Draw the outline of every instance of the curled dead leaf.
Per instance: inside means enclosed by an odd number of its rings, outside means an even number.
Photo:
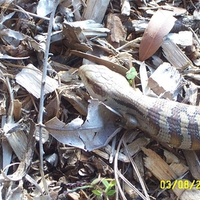
[[[53,137],[58,141],[64,144],[77,147],[89,151],[96,149],[101,148],[107,144],[121,129],[121,127],[118,127],[115,122],[116,120],[116,115],[103,104],[97,100],[92,99],[89,105],[88,110],[88,114],[85,122],[79,118],[74,119],[70,123],[66,124],[55,117],[45,123],[46,128]]]

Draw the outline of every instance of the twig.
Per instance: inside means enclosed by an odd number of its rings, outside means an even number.
[[[10,7],[0,6],[0,8],[5,9],[11,10],[23,13],[26,14],[30,19],[30,15],[31,16],[45,20],[49,20],[47,21],[51,20],[47,17],[40,16],[36,14],[29,12],[20,7],[21,6],[15,5],[18,9],[17,9]]]
[[[127,155],[131,163],[133,168],[136,173],[140,184],[143,191],[145,195],[145,199],[142,193],[142,196],[139,197],[142,197],[144,199],[150,200],[150,198],[146,189],[144,182],[144,180],[143,180],[139,171],[136,164],[135,163],[132,157],[131,157],[129,152],[128,151],[128,147],[124,138],[126,137],[123,137],[123,144],[125,148],[126,155]],[[141,195],[141,193],[138,194]]]
[[[9,78],[7,76],[6,78],[6,82],[10,97],[10,102],[8,115],[7,120],[8,125],[9,123],[13,123],[14,121],[13,115],[14,109],[14,97],[13,90],[10,84]]]
[[[51,14],[49,23],[47,37],[46,46],[44,58],[44,64],[42,78],[41,88],[40,99],[40,103],[38,119],[39,133],[39,143],[40,161],[40,172],[45,190],[46,193],[49,197],[49,193],[47,184],[44,176],[43,167],[43,152],[42,135],[42,129],[44,126],[43,122],[44,104],[44,92],[46,80],[47,69],[48,63],[48,59],[50,44],[51,35],[53,22],[54,17],[56,9],[58,5],[58,0],[54,0]]]
[[[120,148],[122,144],[122,138],[119,142],[119,144],[118,144],[115,156],[114,163],[114,174],[117,185],[116,186],[116,191],[117,189],[120,193],[123,200],[127,200],[127,198],[126,198],[122,189],[119,181],[118,166],[118,157]],[[119,199],[118,195],[119,195],[117,191],[116,193],[116,200]]]

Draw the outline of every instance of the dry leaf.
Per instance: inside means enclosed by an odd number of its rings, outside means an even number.
[[[107,28],[109,28],[111,32],[110,38],[111,36],[111,41],[114,42],[119,43],[120,41],[124,41],[126,36],[126,32],[123,25],[122,24],[121,20],[118,16],[113,14],[109,14],[107,18]]]
[[[169,33],[173,26],[176,20],[173,16],[173,12],[165,10],[158,10],[152,17],[146,29],[141,42],[140,44],[139,53],[139,59],[142,61],[146,60],[148,58],[154,54],[158,49],[161,45],[164,37],[165,36]]]
[[[16,121],[20,120],[20,118],[22,110],[21,111],[22,107],[22,103],[17,99],[14,99],[13,104],[14,102],[14,110],[13,114]]]
[[[75,55],[86,59],[100,65],[103,65],[114,71],[115,71],[123,75],[126,75],[127,70],[128,71],[125,67],[121,65],[108,60],[103,59],[98,57],[97,56],[82,52],[81,51],[71,50],[71,53]]]
[[[177,70],[182,71],[187,68],[193,65],[191,61],[183,52],[178,46],[169,39],[165,39],[162,44],[162,48],[164,55],[166,58]]]
[[[23,68],[23,70],[19,73],[16,76],[16,82],[23,87],[34,96],[37,98],[40,98],[40,90],[42,78],[42,72],[34,66],[32,64],[28,64],[30,65],[27,65],[27,68]],[[44,94],[47,94],[52,92],[56,89],[58,88],[58,82],[52,78],[48,76],[47,75],[46,80]]]
[[[87,51],[92,51],[92,49],[87,39],[83,33],[81,28],[78,26],[76,26],[72,23],[65,23],[63,26],[63,35],[64,35],[66,39],[64,40],[64,44],[69,47],[76,50]]]
[[[143,147],[142,150],[147,156],[145,159],[145,165],[154,175],[158,180],[172,180],[177,178],[176,174],[175,173],[170,167],[158,154],[154,152],[150,149],[147,149]]]
[[[182,78],[177,70],[172,66],[168,63],[164,62],[165,63],[161,64],[149,78],[148,81],[148,86],[152,89],[154,93],[158,95],[158,96],[161,95],[165,98],[169,99],[173,100],[172,99],[176,100],[177,98],[177,96],[180,92],[180,87],[182,83]]]
[[[100,0],[96,1],[92,0],[87,0],[87,6],[85,6],[83,16],[84,19],[92,19],[97,22],[100,23],[101,23],[104,17],[105,13],[110,1],[108,0]]]
[[[92,100],[88,108],[88,113],[87,118],[83,124],[83,119],[77,118],[75,119],[68,124],[64,123],[55,117],[47,122],[45,124],[46,128],[53,137],[60,142],[68,145],[73,146],[90,151],[105,146],[116,133],[122,129],[115,125],[116,115],[105,107],[106,106],[102,104],[97,100]]]

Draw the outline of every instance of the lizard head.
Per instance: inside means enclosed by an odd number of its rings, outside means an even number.
[[[122,92],[124,88],[128,86],[129,87],[128,83],[124,77],[117,73],[112,71],[106,67],[101,65],[84,65],[79,68],[79,75],[81,78],[87,90],[92,97],[104,101],[108,98],[108,95],[112,95],[112,91],[118,92],[120,91],[116,91],[116,88]]]
[[[100,100],[105,97],[106,98],[107,91],[104,84],[105,84],[105,80],[107,83],[107,79],[104,75],[106,72],[103,66],[92,65],[84,65],[79,68],[79,76],[80,76],[82,81],[90,95],[94,98],[98,98]],[[103,67],[103,70],[102,68]]]

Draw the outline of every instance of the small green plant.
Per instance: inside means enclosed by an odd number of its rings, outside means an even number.
[[[133,80],[134,80],[137,75],[137,72],[135,68],[133,67],[131,67],[129,71],[126,72],[126,77],[130,85],[132,85]]]
[[[95,189],[91,192],[97,196],[97,198],[101,199],[102,196],[109,198],[108,197],[113,195],[117,192],[116,191],[114,187],[116,185],[116,181],[114,179],[104,178],[98,177],[98,178],[94,180],[91,184],[94,188]]]
[[[114,187],[116,185],[116,181],[114,179],[106,178],[101,178],[99,175],[99,177],[92,181],[92,183],[88,185],[84,185],[79,187],[77,187],[71,190],[68,190],[67,193],[76,192],[78,190],[92,189],[92,193],[98,198],[96,199],[102,199],[102,197],[106,198],[107,199],[116,193],[116,191]]]

